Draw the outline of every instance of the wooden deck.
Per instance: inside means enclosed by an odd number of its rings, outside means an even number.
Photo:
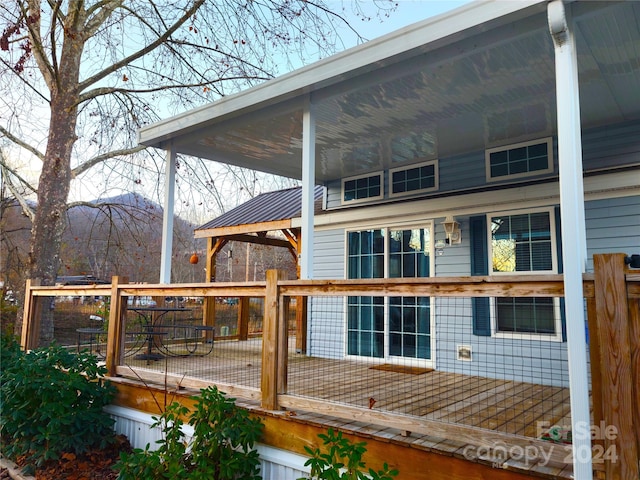
[[[548,425],[570,425],[569,389],[565,388],[438,371],[424,371],[404,373],[374,369],[371,362],[362,361],[325,359],[290,353],[289,358],[287,394],[295,396],[315,399],[331,403],[425,418],[446,423],[453,423],[535,438],[539,436],[538,422],[544,422]],[[259,338],[243,342],[231,341],[216,341],[212,354],[198,357],[168,357],[155,363],[126,358],[126,365],[145,371],[168,373],[183,378],[183,384],[188,384],[190,379],[257,389],[261,386],[261,342]]]

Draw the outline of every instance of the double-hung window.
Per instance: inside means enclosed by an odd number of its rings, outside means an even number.
[[[487,218],[488,224],[489,266],[491,275],[505,275],[543,273],[558,273],[557,264],[555,224],[553,209],[543,209],[526,212],[509,212],[490,214]],[[542,297],[502,297],[492,299],[493,332],[498,336],[522,336],[528,338],[536,337],[557,340],[561,339],[559,299]]]

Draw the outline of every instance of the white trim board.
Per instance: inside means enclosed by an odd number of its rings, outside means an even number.
[[[508,206],[515,209],[525,209],[558,204],[560,200],[559,193],[559,185],[556,181],[540,184],[521,186],[500,190],[423,199],[411,201],[387,203],[350,209],[343,209],[322,214],[315,216],[315,230],[331,229],[342,226],[357,224],[362,227],[369,224],[377,225],[390,219],[396,224],[399,217],[404,224],[426,218],[438,219],[451,215],[474,215],[496,210],[502,210]],[[638,179],[640,172],[636,174],[625,171],[584,178],[585,201],[597,200],[640,195],[640,183]],[[301,219],[292,219],[292,226],[297,227],[301,224]]]

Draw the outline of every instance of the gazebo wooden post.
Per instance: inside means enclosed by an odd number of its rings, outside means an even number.
[[[238,332],[239,340],[243,341],[248,339],[249,330],[248,326],[250,315],[249,316],[250,304],[250,297],[240,297],[238,304]]]
[[[216,274],[216,262],[217,254],[227,242],[219,238],[209,237],[207,240],[206,265],[205,264],[206,278],[207,282],[214,282]],[[215,327],[216,302],[216,298],[206,296],[203,301],[203,326]],[[214,334],[212,330],[205,333],[205,340],[209,342],[213,341]]]

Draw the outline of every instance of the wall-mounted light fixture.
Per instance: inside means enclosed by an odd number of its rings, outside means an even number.
[[[442,224],[444,228],[448,245],[457,244],[461,244],[461,237],[460,226],[459,222],[455,221],[452,216],[447,216],[445,220]]]

